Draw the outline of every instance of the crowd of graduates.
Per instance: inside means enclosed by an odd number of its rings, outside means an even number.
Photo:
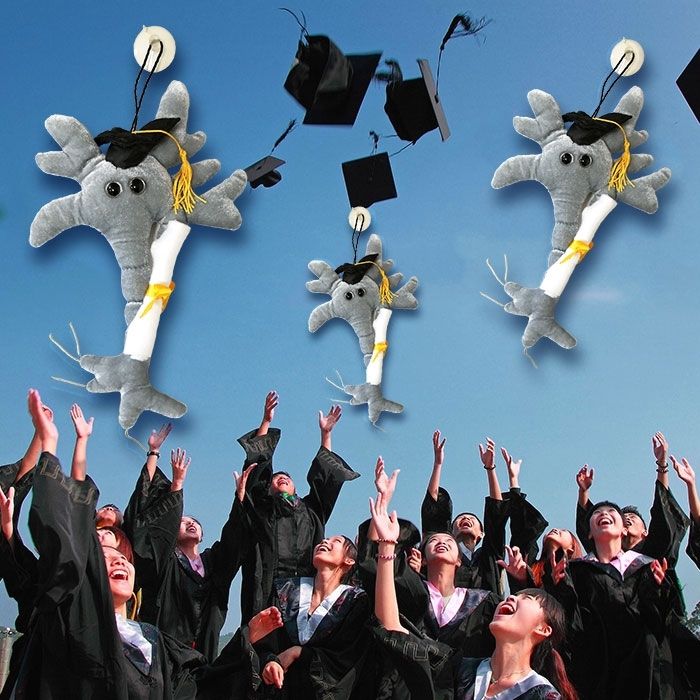
[[[595,473],[585,465],[577,474],[578,496],[575,531],[549,527],[546,518],[519,487],[520,463],[502,448],[510,489],[502,493],[496,470],[496,445],[490,439],[478,449],[489,487],[483,514],[456,512],[450,495],[440,484],[445,442],[439,431],[433,434],[434,464],[420,512],[420,528],[390,510],[399,472],[388,475],[380,457],[374,469],[376,496],[370,500],[370,516],[355,533],[334,536],[324,530],[345,482],[360,476],[332,448],[332,433],[342,414],[338,406],[319,416],[321,444],[308,472],[309,494],[300,497],[291,474],[272,469],[280,431],[271,425],[279,399],[274,391],[267,395],[261,425],[238,440],[246,455],[229,515],[215,544],[201,551],[203,531],[195,516],[183,513],[183,489],[190,461],[183,449],[171,450],[170,478],[157,465],[170,425],[150,434],[146,460],[126,509],[110,504],[98,508],[99,490],[87,472],[87,443],[93,427],[75,404],[70,411],[76,437],[70,473],[64,471],[57,457],[58,430],[51,410],[32,389],[27,399],[35,433],[23,459],[0,468],[0,574],[19,611],[15,627],[24,634],[14,645],[9,676],[0,698],[201,699],[286,698],[290,700],[441,699],[465,700],[535,698],[575,700],[700,698],[700,641],[684,625],[685,605],[674,569],[688,528],[687,553],[700,568],[700,505],[694,472],[688,461],[674,459],[661,432],[651,438],[657,477],[648,524],[638,508],[590,498]],[[217,644],[227,613],[231,583],[241,571],[241,627],[220,653]],[[32,492],[28,526],[38,556],[23,542],[17,525],[23,501]],[[675,499],[669,486],[670,467],[687,487],[689,516]]]

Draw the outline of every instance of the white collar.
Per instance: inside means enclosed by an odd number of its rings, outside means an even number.
[[[308,613],[313,593],[313,585],[314,579],[311,577],[302,577],[300,580],[299,609],[296,622],[299,642],[302,645],[306,644],[311,638],[322,620],[333,606],[342,593],[352,586],[341,584],[332,591],[319,605],[312,614]]]

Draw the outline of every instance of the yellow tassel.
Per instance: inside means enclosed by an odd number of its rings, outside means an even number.
[[[561,257],[558,262],[561,264],[571,259],[576,255],[579,255],[579,264],[593,247],[593,242],[586,243],[586,242],[574,239],[567,249],[566,255]]]
[[[380,301],[384,304],[390,306],[395,295],[393,293],[390,288],[390,283],[388,277],[382,267],[375,262],[367,260],[369,261],[361,261],[357,263],[357,265],[364,264],[373,264],[378,270],[382,279],[379,288]]]
[[[613,163],[610,173],[608,184],[609,187],[615,189],[618,193],[623,191],[627,185],[636,186],[629,179],[627,174],[631,158],[630,153],[630,144],[623,126],[615,121],[596,117],[594,119],[615,125],[621,130],[623,138],[623,152],[619,158]]]
[[[374,343],[373,354],[371,358],[370,363],[374,361],[381,355],[387,354],[388,346],[388,342],[384,342]]]
[[[158,133],[168,136],[177,146],[179,155],[181,162],[181,168],[175,176],[172,184],[173,204],[173,208],[176,212],[181,209],[189,215],[195,209],[196,200],[206,204],[206,200],[195,193],[191,186],[192,176],[192,167],[188,160],[186,152],[174,136],[165,130],[151,129],[147,130],[138,130],[131,133]]]
[[[142,318],[149,312],[157,300],[162,300],[161,314],[167,306],[170,297],[175,287],[175,283],[171,281],[169,285],[159,284],[150,284],[146,291],[146,297],[150,297],[150,302],[139,316]]]

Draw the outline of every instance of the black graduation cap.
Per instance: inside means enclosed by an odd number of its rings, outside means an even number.
[[[622,125],[631,119],[631,115],[619,113],[608,113],[603,115],[599,118],[592,117],[582,111],[567,113],[562,115],[563,122],[572,122],[572,126],[568,129],[567,134],[573,142],[579,145],[591,145],[607,134],[618,129],[614,124]]]
[[[700,121],[700,50],[698,50],[693,58],[680,75],[676,82],[680,90],[697,119]]]
[[[341,275],[343,281],[349,284],[356,284],[360,282],[364,276],[374,268],[374,265],[370,264],[376,260],[379,255],[375,253],[366,256],[356,263],[344,263],[335,270],[336,273]]]
[[[344,55],[329,37],[322,35],[305,35],[306,43],[299,41],[295,64],[289,72],[284,85],[285,89],[306,109],[304,124],[353,125],[382,53],[362,55]]]
[[[137,166],[143,161],[153,148],[161,142],[166,136],[162,133],[139,133],[139,132],[156,130],[170,132],[181,119],[175,117],[156,119],[142,126],[140,130],[133,132],[117,127],[99,134],[93,139],[98,146],[109,144],[104,158],[116,167],[125,169]]]
[[[367,207],[376,202],[396,198],[397,194],[388,154],[384,152],[363,158],[342,163],[342,169],[349,200],[351,207]]]
[[[415,143],[422,135],[438,128],[443,142],[449,138],[450,132],[445,115],[437,95],[436,87],[428,61],[424,59],[417,60],[422,77],[405,80],[393,80],[388,83],[386,90],[386,102],[384,108],[400,139]]]
[[[282,179],[281,174],[275,169],[285,164],[285,161],[270,155],[268,155],[245,169],[248,180],[252,188],[256,188],[261,185],[266,188],[272,187]]]

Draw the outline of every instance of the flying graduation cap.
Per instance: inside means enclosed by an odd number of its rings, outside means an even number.
[[[368,207],[373,203],[396,198],[397,194],[388,154],[385,152],[342,163],[342,170],[348,196],[351,207]]]
[[[402,140],[414,143],[426,133],[438,129],[443,142],[451,135],[438,93],[437,82],[434,78],[427,59],[417,59],[421,77],[404,80],[397,61],[386,61],[391,70],[387,72],[381,72],[376,75],[376,79],[387,82],[386,93],[385,111],[398,137]],[[438,64],[438,81],[442,54],[446,44],[452,38],[474,35],[490,22],[484,18],[474,20],[464,13],[453,18],[440,46]]]
[[[284,87],[306,110],[303,124],[330,125],[353,125],[381,56],[381,52],[363,55],[345,55],[329,37],[322,35],[309,35],[303,28],[303,36],[298,45],[295,62],[286,79]]]
[[[282,175],[276,170],[287,162],[272,155],[281,142],[293,131],[296,126],[296,119],[291,119],[285,130],[276,140],[269,154],[246,168],[245,171],[251,186],[254,189],[261,185],[266,188],[270,188],[282,180]]]
[[[700,51],[699,49],[676,81],[678,87],[699,122],[700,120]]]

